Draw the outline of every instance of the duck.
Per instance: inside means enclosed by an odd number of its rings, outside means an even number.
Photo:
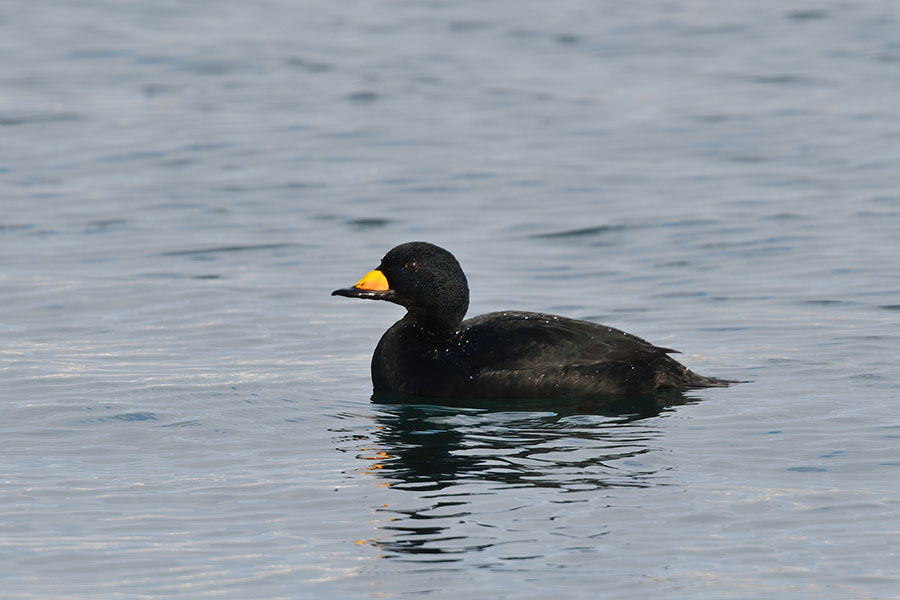
[[[469,286],[462,268],[452,253],[432,243],[416,241],[399,244],[386,253],[379,264],[353,286],[332,291],[334,296],[386,301],[405,307],[407,313],[384,333],[373,352],[371,374],[374,392],[431,398],[480,399],[583,399],[645,394],[665,388],[679,389],[726,387],[735,382],[697,374],[669,356],[679,351],[655,345],[627,332],[593,322],[537,312],[515,311],[494,312],[465,319],[469,304]]]

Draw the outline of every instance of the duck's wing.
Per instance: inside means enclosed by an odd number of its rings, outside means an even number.
[[[503,312],[482,315],[463,322],[459,335],[463,350],[468,355],[470,363],[476,370],[512,370],[608,363],[646,364],[664,355],[678,351],[656,346],[638,337],[614,328],[585,321],[539,313],[523,312]]]

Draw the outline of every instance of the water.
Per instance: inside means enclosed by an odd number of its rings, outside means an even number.
[[[489,596],[499,598],[900,598],[900,413],[897,408],[900,307],[900,116],[900,45],[897,3],[562,2],[301,3],[271,2],[7,2],[0,11],[0,328],[0,391],[5,411],[0,436],[0,579],[5,598],[328,598]],[[701,373],[752,383],[670,397],[663,408],[609,415],[583,405],[475,408],[407,407],[371,402],[368,362],[378,337],[401,313],[398,307],[329,297],[329,291],[356,282],[392,245],[413,239],[433,241],[456,253],[474,291],[470,315],[501,309],[543,310],[603,322],[684,352],[684,362]]]

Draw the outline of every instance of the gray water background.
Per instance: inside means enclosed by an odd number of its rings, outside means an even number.
[[[888,0],[807,2],[680,0],[668,2],[217,2],[8,1],[0,5],[0,360],[0,590],[10,599],[97,598],[900,598],[900,268],[900,5]],[[586,406],[483,410],[373,405],[367,364],[380,334],[403,313],[395,306],[329,297],[330,290],[353,283],[393,245],[415,238],[453,250],[470,276],[471,314],[512,308],[547,311],[607,323],[684,352],[682,361],[703,374],[751,381],[729,389],[693,391],[656,415],[609,416]]]

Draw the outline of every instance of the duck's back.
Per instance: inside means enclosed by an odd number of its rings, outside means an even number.
[[[645,362],[659,356],[678,351],[656,346],[638,337],[614,328],[586,321],[535,312],[499,312],[478,316],[463,322],[460,332],[476,349],[472,354],[472,360],[479,368],[508,369],[523,369],[565,365],[581,365],[608,362]]]

